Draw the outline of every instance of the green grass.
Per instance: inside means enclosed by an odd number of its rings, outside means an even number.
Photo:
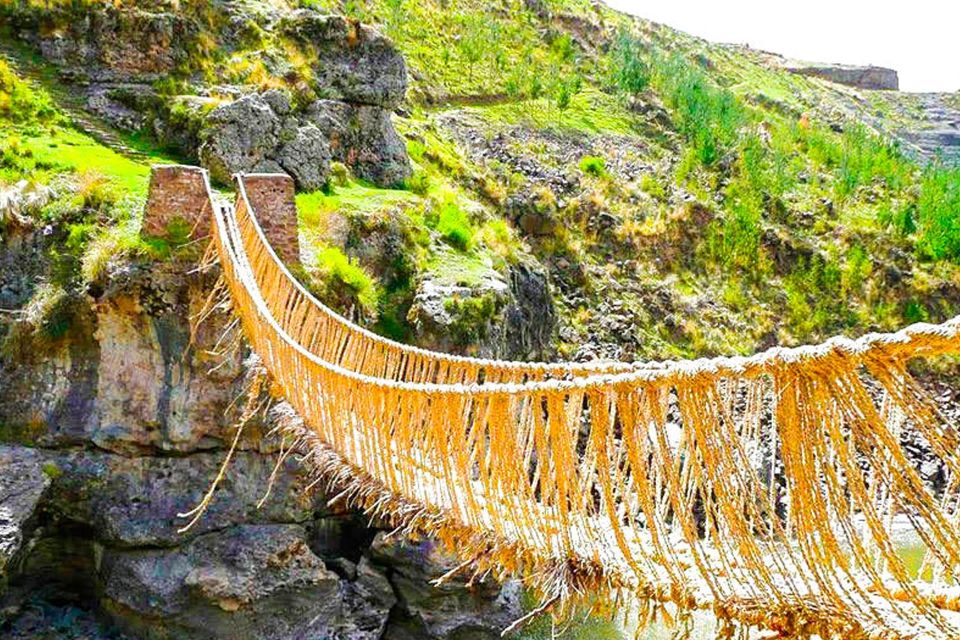
[[[52,130],[38,131],[34,136],[27,133],[20,137],[24,146],[31,151],[35,160],[57,171],[96,171],[112,181],[125,192],[137,194],[146,194],[150,171],[148,164],[131,160],[100,144],[88,136],[73,129],[58,127]],[[150,160],[158,163],[169,162],[167,158],[158,155]]]
[[[299,193],[296,196],[296,203],[301,222],[309,227],[314,227],[323,222],[330,213],[348,211],[367,213],[378,211],[394,206],[413,205],[420,201],[421,197],[408,191],[378,188],[358,181],[349,181],[343,186],[334,186],[330,193],[319,191]]]
[[[587,175],[598,178],[607,176],[608,174],[605,161],[602,157],[594,156],[585,156],[579,161],[578,166],[580,171]]]
[[[529,99],[514,103],[501,104],[478,108],[489,119],[509,124],[522,124],[539,129],[567,130],[588,133],[609,133],[627,135],[638,133],[640,126],[638,120],[616,97],[588,86],[571,98],[570,105],[564,110],[559,110],[550,98]]]
[[[471,287],[481,284],[484,280],[498,278],[499,274],[494,270],[492,262],[484,256],[473,253],[464,253],[450,249],[438,251],[432,256],[427,266],[427,270],[434,274],[438,283],[444,285]]]
[[[445,241],[455,248],[461,251],[468,251],[473,245],[474,229],[466,213],[454,202],[446,202],[441,207],[436,227],[437,231]]]
[[[947,259],[956,262],[960,262],[960,168],[943,167],[935,165],[925,171],[922,178],[920,194],[916,208],[916,224],[918,231],[918,246],[922,254],[937,260]]]
[[[41,91],[35,91],[28,83],[21,80],[4,60],[0,58],[0,120],[9,120],[18,123],[53,120],[57,114],[55,107],[47,94]]]
[[[375,280],[362,267],[351,260],[338,247],[327,247],[318,252],[317,258],[319,270],[326,282],[327,287],[345,292],[347,296],[353,299],[370,315],[374,315],[378,312],[379,292]]]

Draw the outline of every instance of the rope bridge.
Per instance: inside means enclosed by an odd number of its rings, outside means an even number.
[[[342,487],[344,497],[413,531],[440,539],[480,575],[519,575],[545,595],[543,609],[561,613],[576,600],[612,608],[627,595],[637,600],[641,622],[660,613],[711,609],[723,623],[725,638],[752,626],[778,631],[781,636],[857,639],[960,638],[960,591],[954,574],[960,563],[960,438],[906,369],[908,360],[960,351],[960,319],[852,340],[835,338],[819,346],[771,350],[755,356],[652,363],[536,363],[502,362],[435,353],[389,341],[347,321],[310,296],[278,258],[253,212],[240,175],[236,209],[213,207],[213,237],[226,285],[245,334],[287,405],[282,425],[312,467]],[[906,429],[917,435],[947,471],[944,487],[927,487],[899,441]],[[919,540],[925,555],[919,572],[907,567],[896,548],[902,530]]]

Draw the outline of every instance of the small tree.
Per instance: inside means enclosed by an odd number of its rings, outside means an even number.
[[[642,41],[632,35],[623,28],[619,33],[611,51],[611,67],[610,72],[611,82],[616,89],[624,93],[635,95],[646,89],[650,82],[650,66],[645,53],[645,47]]]
[[[579,74],[572,74],[568,76],[561,76],[557,81],[553,89],[553,96],[556,107],[561,113],[568,109],[575,95],[579,93],[582,87],[582,80]]]

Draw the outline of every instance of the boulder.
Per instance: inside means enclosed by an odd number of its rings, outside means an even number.
[[[40,51],[47,60],[68,70],[72,75],[100,81],[136,81],[148,83],[168,74],[188,58],[188,50],[183,44],[192,40],[198,34],[198,25],[178,10],[177,3],[160,1],[147,8],[131,8],[107,3],[97,5],[96,9],[86,8],[81,16],[75,13],[76,7],[66,4],[50,7],[41,24],[29,24],[37,19],[37,15],[26,12],[17,16],[22,28],[36,31]],[[59,24],[61,28],[44,28],[49,24]]]
[[[199,155],[202,165],[210,171],[211,177],[220,183],[229,184],[233,174],[237,172],[265,172],[274,170],[270,163],[280,140],[282,120],[271,106],[271,101],[258,94],[251,94],[216,108],[208,114],[205,128],[201,133],[202,141],[199,150]]]
[[[385,640],[408,640],[466,638],[473,640],[496,640],[507,626],[523,615],[520,584],[513,582],[501,585],[491,581],[477,580],[468,586],[469,575],[453,577],[438,587],[432,585],[431,581],[449,572],[460,563],[442,551],[436,542],[426,539],[416,543],[391,541],[382,533],[376,537],[370,551],[371,560],[390,568],[391,581],[398,598],[399,615],[392,618],[384,636]]]
[[[342,600],[341,613],[336,622],[332,627],[332,637],[338,640],[381,640],[387,625],[390,612],[397,600],[390,582],[382,570],[373,565],[367,558],[361,558],[356,567],[355,575],[350,581],[343,581],[341,592]]]
[[[151,640],[184,639],[257,638],[267,640],[282,640],[311,637],[330,637],[329,630],[336,624],[342,604],[340,581],[308,547],[304,528],[296,525],[242,525],[203,535],[178,548],[166,550],[104,550],[99,569],[102,586],[102,604],[117,624],[138,637]]]
[[[400,184],[413,173],[407,154],[405,144],[393,127],[389,111],[377,106],[351,104],[334,100],[322,99],[310,104],[304,113],[304,119],[314,124],[329,140],[331,154],[334,159],[351,167],[355,175],[383,186],[395,186]]]
[[[324,134],[314,125],[308,124],[297,129],[292,140],[282,145],[279,150],[277,158],[283,169],[292,176],[299,187],[306,190],[317,190],[325,185],[330,169],[330,161],[331,155],[328,140]]]
[[[388,111],[378,106],[360,105],[327,99],[315,101],[301,113],[292,113],[288,97],[278,90],[259,94],[251,94],[211,111],[201,132],[200,161],[215,180],[226,184],[235,172],[286,172],[293,176],[299,189],[312,190],[320,188],[327,180],[331,158],[351,166],[355,175],[383,186],[398,185],[412,173],[404,142],[395,131]]]
[[[510,282],[511,300],[503,311],[503,353],[512,359],[525,360],[547,360],[551,356],[557,327],[557,315],[554,305],[547,274],[544,268],[536,262],[521,262],[510,268]]]
[[[281,19],[277,29],[280,33],[309,48],[317,55],[312,70],[319,94],[351,103],[394,109],[402,102],[407,86],[404,58],[391,41],[374,29],[343,16],[324,14],[308,9],[302,9],[293,12]]]
[[[471,353],[484,357],[500,357],[501,333],[500,313],[510,300],[509,286],[491,269],[488,276],[478,283],[469,286],[444,282],[429,276],[420,281],[408,317],[420,345],[438,351],[457,353]]]
[[[0,593],[2,590],[7,566],[21,550],[25,542],[29,537],[29,525],[48,486],[50,481],[44,470],[43,456],[39,452],[25,447],[11,446],[0,446],[0,528]]]
[[[266,493],[276,463],[272,458],[253,453],[239,452],[235,455],[212,501],[201,519],[186,534],[178,531],[189,521],[177,515],[189,511],[199,504],[220,469],[225,453],[199,453],[185,457],[147,457],[129,458],[96,451],[78,451],[52,458],[50,464],[56,466],[56,479],[49,491],[48,507],[59,519],[85,525],[103,543],[119,547],[166,547],[179,545],[197,535],[243,523],[295,523],[311,521],[317,511],[323,512],[323,496],[318,492],[304,492],[306,481],[293,460],[288,460],[273,480],[271,494],[259,509],[258,504]]]
[[[459,353],[471,352],[479,356],[513,360],[546,359],[550,356],[557,320],[546,272],[534,263],[520,263],[510,268],[508,283],[492,268],[476,283],[448,282],[439,274],[429,275],[420,281],[408,317],[420,345],[440,351]]]

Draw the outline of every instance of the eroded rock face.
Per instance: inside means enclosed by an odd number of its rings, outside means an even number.
[[[787,69],[794,73],[822,78],[837,83],[870,90],[899,90],[899,80],[897,70],[873,66],[863,66],[832,64],[802,63],[787,64]]]
[[[449,571],[452,562],[428,543],[410,546],[384,540],[375,526],[357,513],[330,508],[322,491],[305,492],[305,480],[292,457],[274,471],[278,457],[261,440],[263,425],[251,423],[204,516],[187,532],[178,531],[188,520],[178,515],[198,505],[220,468],[237,414],[225,410],[244,389],[244,351],[221,359],[206,355],[221,336],[228,319],[217,315],[200,327],[190,347],[188,320],[209,290],[211,276],[185,276],[186,264],[139,269],[133,264],[114,272],[98,298],[72,300],[71,322],[65,334],[53,342],[35,342],[15,332],[0,361],[0,383],[7,392],[0,397],[0,442],[12,439],[46,446],[43,450],[22,446],[0,446],[0,564],[7,563],[7,590],[0,593],[0,637],[33,638],[57,626],[64,616],[79,620],[70,639],[225,640],[239,638],[374,640],[385,638],[423,640],[495,637],[519,612],[516,587],[485,584],[471,588],[456,580],[437,590],[427,581]]]
[[[453,578],[439,587],[428,586],[429,582],[452,570],[460,563],[445,554],[434,542],[428,540],[417,543],[392,543],[382,534],[375,539],[371,548],[371,558],[392,568],[391,581],[397,594],[402,614],[391,621],[384,636],[388,640],[409,640],[459,638],[469,638],[473,640],[493,640],[500,637],[500,632],[523,614],[521,605],[519,585],[512,583],[502,586],[492,582],[477,581],[472,587],[467,587],[465,579]]]
[[[354,104],[332,100],[317,100],[306,109],[304,117],[318,128],[328,138],[332,157],[352,168],[357,176],[384,186],[397,186],[413,173],[406,151],[406,146],[394,128],[388,111],[380,107],[360,104]]]
[[[29,534],[29,523],[34,516],[40,501],[49,484],[49,479],[43,469],[43,457],[35,451],[22,447],[0,446],[0,527],[0,593],[2,593],[6,568],[21,549]]]
[[[215,180],[227,184],[235,172],[287,172],[294,178],[299,188],[309,190],[319,189],[327,180],[331,160],[337,160],[351,167],[357,176],[385,186],[396,186],[412,173],[405,146],[391,123],[390,112],[379,106],[358,104],[326,99],[316,101],[298,113],[291,112],[288,98],[280,90],[249,95],[213,110],[207,118],[199,153],[201,161]]]
[[[13,12],[18,36],[32,43],[48,61],[60,67],[65,77],[79,80],[76,91],[86,93],[86,109],[118,128],[132,130],[150,127],[160,140],[199,160],[217,182],[228,185],[234,172],[285,172],[294,177],[300,189],[315,190],[326,184],[331,158],[346,163],[360,177],[384,186],[395,186],[412,173],[404,145],[394,130],[389,114],[402,103],[408,83],[403,57],[390,40],[374,29],[344,17],[306,9],[290,10],[253,3],[216,3],[205,9],[164,0],[149,7],[103,4],[79,9],[66,5],[49,8],[19,8]],[[304,91],[321,99],[313,105],[292,106],[290,96],[279,89],[252,94],[250,85],[219,85],[215,87],[192,86],[197,95],[167,96],[154,85],[160,79],[183,78],[212,41],[225,51],[242,50],[265,30],[298,48],[311,65]],[[293,71],[289,60],[268,52],[264,56],[264,67],[275,77],[286,77]],[[226,96],[234,101],[214,107],[216,101]]]
[[[546,271],[532,264],[521,263],[511,267],[508,283],[493,271],[478,283],[470,286],[437,282],[429,277],[420,282],[409,316],[419,342],[435,350],[458,353],[468,352],[484,357],[514,360],[547,360],[551,354],[557,319]]]
[[[299,477],[296,465],[292,460],[279,470],[271,488],[272,498],[258,506],[266,491],[276,464],[271,458],[251,452],[238,452],[205,515],[188,532],[179,532],[189,520],[179,516],[199,504],[223,463],[223,453],[199,453],[186,457],[124,457],[96,451],[77,451],[51,457],[48,462],[57,477],[49,491],[47,503],[61,518],[84,525],[103,543],[119,547],[173,547],[203,533],[245,523],[306,523],[323,510],[323,495],[303,492],[306,482]]]
[[[5,427],[9,438],[47,446],[86,444],[123,453],[145,452],[153,450],[186,452],[217,447],[222,443],[222,429],[237,418],[230,409],[243,387],[240,352],[221,358],[210,354],[223,332],[223,324],[201,325],[190,348],[191,330],[189,318],[201,309],[210,281],[198,277],[185,287],[183,275],[175,264],[149,273],[116,272],[109,279],[120,289],[106,293],[99,301],[75,300],[64,317],[65,334],[55,339],[42,339],[32,335],[7,346],[11,355],[0,359],[0,375],[8,392],[0,398],[0,434]]]
[[[379,106],[388,109],[396,108],[403,100],[407,85],[405,64],[402,56],[389,40],[372,28],[342,16],[322,14],[312,10],[300,9],[281,19],[278,28],[280,32],[314,51],[318,57],[312,67],[317,83],[326,89],[326,96],[350,103]]]
[[[208,116],[199,155],[201,162],[214,179],[224,184],[229,184],[232,175],[237,172],[273,172],[281,169],[273,157],[281,135],[281,117],[273,109],[268,100],[255,93],[214,109]]]
[[[305,529],[296,525],[242,525],[203,535],[174,550],[108,550],[103,555],[99,569],[103,585],[103,604],[123,626],[139,637],[157,639],[188,637],[290,639],[303,637],[308,630],[323,638],[323,629],[331,626],[338,616],[341,600],[339,580],[307,546]]]

